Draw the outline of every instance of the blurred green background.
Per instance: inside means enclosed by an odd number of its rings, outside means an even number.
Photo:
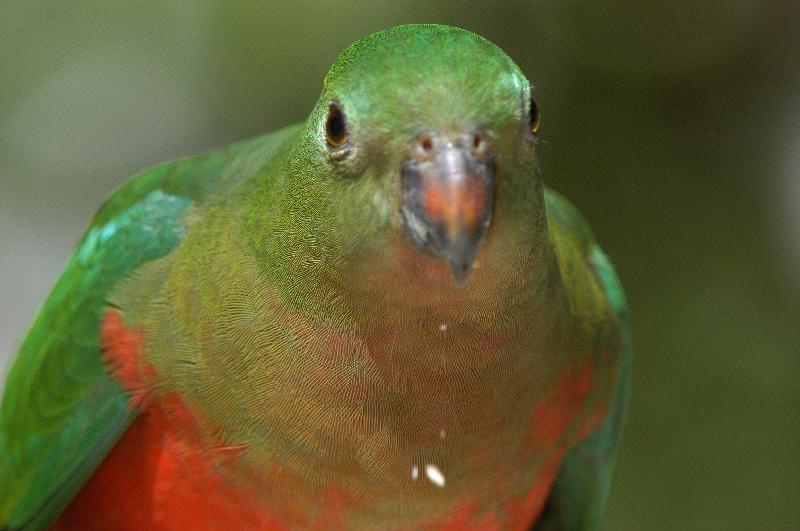
[[[800,529],[800,91],[800,4],[795,0],[689,0],[581,2],[547,0],[499,3],[468,0],[434,5],[427,1],[296,2],[149,0],[134,2],[0,1],[0,361],[3,367],[95,209],[114,188],[143,167],[252,136],[303,119],[316,99],[326,69],[348,43],[374,31],[403,22],[442,22],[466,27],[489,38],[508,52],[536,84],[544,123],[540,155],[546,182],[572,199],[583,210],[616,265],[630,296],[636,353],[633,402],[605,527],[610,530]]]

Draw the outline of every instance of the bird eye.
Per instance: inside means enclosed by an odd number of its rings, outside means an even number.
[[[541,124],[541,118],[540,114],[539,107],[534,96],[531,94],[530,98],[529,121],[530,130],[534,135],[538,134]]]
[[[346,122],[343,111],[338,103],[333,102],[329,105],[325,128],[326,139],[328,144],[331,148],[338,148],[345,144],[348,140],[348,135]]]

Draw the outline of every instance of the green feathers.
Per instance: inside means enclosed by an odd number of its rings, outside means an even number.
[[[126,393],[108,374],[100,354],[100,320],[113,287],[143,264],[168,254],[184,236],[189,205],[200,203],[213,190],[219,193],[242,177],[242,172],[260,166],[286,134],[277,133],[203,156],[162,165],[141,174],[118,190],[101,208],[26,337],[5,384],[0,422],[0,526],[37,529],[46,526],[75,494],[127,426],[135,412],[129,409]]]
[[[529,528],[544,510],[547,521],[587,530],[600,522],[626,398],[629,345],[624,296],[612,269],[577,210],[543,185],[536,157],[538,113],[531,85],[513,61],[491,42],[464,30],[439,25],[410,25],[370,35],[344,51],[326,77],[320,99],[303,124],[202,156],[157,167],[126,184],[102,207],[31,330],[10,375],[0,414],[0,526],[42,528],[55,518],[140,411],[129,402],[130,392],[147,392],[143,409],[162,407],[168,397],[179,397],[197,423],[170,427],[190,454],[211,455],[214,448],[240,448],[231,465],[210,464],[221,483],[246,492],[260,512],[288,527],[313,527],[310,517],[335,508],[339,524],[354,527],[434,527],[458,520],[466,525]],[[120,385],[103,362],[100,340],[101,315],[109,307],[121,313],[125,327],[143,339],[130,365],[144,369],[140,390]],[[423,482],[419,470],[436,470],[432,480]],[[221,503],[238,503],[224,491],[217,494]]]

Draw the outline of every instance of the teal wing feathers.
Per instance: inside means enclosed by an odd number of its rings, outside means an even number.
[[[569,203],[566,210],[572,210],[577,218],[571,220],[578,239],[590,241],[587,260],[602,288],[604,296],[617,318],[620,333],[621,364],[616,393],[605,419],[598,429],[567,454],[548,501],[542,517],[534,529],[538,531],[586,531],[599,529],[602,521],[616,459],[617,451],[630,391],[630,377],[632,358],[631,334],[628,308],[624,292],[614,269],[599,245],[594,242],[588,227],[574,208]],[[548,205],[567,201],[550,192]]]
[[[291,128],[204,155],[162,165],[141,174],[122,187],[101,207],[26,337],[6,381],[0,415],[0,529],[45,529],[78,491],[137,414],[128,407],[128,396],[114,380],[109,378],[101,358],[99,343],[100,318],[114,285],[143,264],[166,255],[179,244],[185,229],[185,218],[191,207],[234,186],[238,181],[257,172],[296,129]]]

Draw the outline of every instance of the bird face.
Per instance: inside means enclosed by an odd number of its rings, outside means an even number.
[[[489,41],[467,31],[432,26],[430,33],[405,33],[401,27],[381,36],[381,46],[364,46],[362,40],[344,52],[326,77],[324,89],[315,111],[317,130],[311,131],[327,172],[335,176],[331,186],[339,187],[342,206],[359,211],[353,218],[375,230],[355,230],[365,240],[380,238],[378,232],[402,233],[404,241],[414,249],[422,262],[432,257],[448,268],[453,281],[458,288],[467,285],[477,257],[495,222],[498,198],[508,200],[504,192],[522,184],[531,190],[541,186],[534,171],[534,146],[539,123],[538,108],[532,96],[530,83],[507,55]]]

